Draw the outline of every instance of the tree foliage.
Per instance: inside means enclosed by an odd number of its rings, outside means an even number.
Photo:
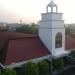
[[[53,59],[52,62],[53,65],[57,72],[58,70],[58,72],[61,71],[63,68],[63,59],[61,58],[57,58],[59,59]]]
[[[6,68],[5,70],[4,68],[3,75],[16,75],[16,71],[12,69]]]
[[[74,57],[75,59],[75,50],[73,51],[71,51],[70,56]]]
[[[38,75],[39,74],[39,70],[38,67],[36,63],[33,63],[29,61],[30,62],[28,62],[22,66],[23,72],[24,75]]]
[[[32,23],[31,25],[25,24],[27,25],[23,25],[21,26],[16,28],[17,33],[18,32],[27,33],[37,33],[37,29],[38,30],[36,26],[36,24]]]
[[[65,27],[65,32],[67,35],[70,34],[70,30],[71,31],[69,27]]]
[[[66,26],[65,29],[65,33],[69,35],[73,34],[74,32],[75,34],[75,25],[68,25],[70,26]]]
[[[2,75],[1,68],[0,70],[0,75]]]
[[[38,63],[40,74],[48,74],[49,72],[49,64],[45,61],[41,61]]]

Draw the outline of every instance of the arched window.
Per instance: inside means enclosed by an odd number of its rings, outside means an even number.
[[[47,12],[51,12],[51,7],[48,7],[47,10]]]
[[[57,11],[56,7],[53,7],[53,12],[56,12]]]
[[[59,48],[62,47],[62,35],[59,31],[56,35],[55,40],[55,48]]]

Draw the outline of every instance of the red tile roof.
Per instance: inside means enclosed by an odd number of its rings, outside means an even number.
[[[0,61],[2,60],[2,62],[6,64],[10,64],[14,62],[18,62],[32,59],[41,57],[47,55],[49,55],[50,54],[48,50],[41,41],[37,35],[33,34],[27,34],[21,33],[7,32],[1,32],[0,35],[0,58],[1,56]],[[65,39],[65,48],[66,50],[75,48],[75,38],[73,38],[70,36],[66,36]]]
[[[47,49],[42,43],[39,39],[38,37],[31,37],[33,38],[28,38],[16,40],[10,40],[8,46],[8,50],[6,58],[6,62],[4,63],[9,64],[13,62],[18,62],[32,59],[44,56],[48,55],[49,53]]]
[[[34,34],[27,34],[14,32],[0,32],[0,39],[15,39],[28,37],[36,37],[38,35]]]
[[[9,39],[21,39],[27,37],[36,37],[38,35],[28,34],[21,33],[13,32],[0,32],[0,49],[4,47],[4,46],[7,42]]]
[[[68,35],[65,37],[65,48],[66,50],[73,49],[75,48],[75,38],[72,37]]]
[[[2,32],[4,33],[0,33],[1,34],[0,37],[1,39],[8,40],[6,52],[5,57],[4,63],[6,64],[10,64],[14,62],[18,62],[32,59],[37,58],[48,55],[50,54],[48,50],[41,41],[37,35],[29,34],[16,33],[10,32]],[[4,38],[1,38],[2,37]]]
[[[12,32],[0,32],[0,49],[4,47],[5,44],[11,39],[22,39],[28,37],[28,38],[31,37],[37,37],[37,35],[29,34],[20,33]]]

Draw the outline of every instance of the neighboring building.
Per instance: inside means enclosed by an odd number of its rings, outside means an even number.
[[[15,31],[16,29],[16,27],[20,27],[21,25],[22,24],[14,23],[9,23],[1,22],[0,25],[0,29],[4,29],[2,30],[6,29],[8,31]]]
[[[28,34],[9,32],[1,32],[0,35],[0,62],[5,65],[9,65],[10,67],[14,67],[19,66],[30,60],[37,62],[44,59],[50,60],[51,58],[52,57],[57,58],[62,57],[67,54],[72,50],[75,49],[75,38],[70,37],[72,36],[66,35],[65,34],[64,20],[63,22],[62,18],[62,13],[58,13],[57,5],[52,1],[47,5],[46,11],[47,9],[47,12],[42,14],[42,19],[43,20],[39,21],[39,33],[38,35],[32,34]],[[56,12],[53,12],[53,7],[56,7]],[[51,8],[51,12],[48,12],[48,8],[50,7]]]
[[[7,30],[10,31],[15,31],[17,26],[18,27],[19,27],[23,24],[13,23],[9,23],[11,24],[7,24]]]
[[[7,23],[3,22],[0,22],[0,29],[4,29],[3,30],[7,29]]]

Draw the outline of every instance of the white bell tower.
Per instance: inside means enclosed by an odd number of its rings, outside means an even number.
[[[58,13],[58,8],[56,4],[51,0],[51,2],[47,5],[46,9],[46,13],[42,13],[42,18],[40,22],[39,20],[39,36],[42,41],[48,49],[52,54],[53,56],[58,57],[63,55],[67,53],[65,50],[65,33],[64,20],[62,20],[62,13]],[[48,8],[49,9],[50,7],[51,11],[49,12]],[[56,10],[54,13],[54,8],[56,8]]]

